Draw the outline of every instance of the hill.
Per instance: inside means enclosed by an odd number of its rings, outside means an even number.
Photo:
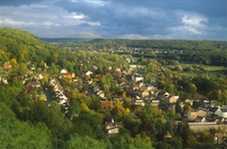
[[[0,64],[1,64],[6,61],[8,61],[12,59],[16,59],[18,63],[32,61],[39,63],[41,61],[40,57],[41,59],[50,63],[51,63],[50,59],[48,62],[48,60],[55,50],[55,48],[51,45],[50,45],[39,39],[33,35],[27,32],[19,30],[6,28],[0,28],[0,56],[1,54],[0,60]]]
[[[195,51],[196,50],[201,51],[199,50],[208,51],[216,50],[220,51],[227,50],[227,42],[223,41],[209,41],[203,40],[205,41],[199,40],[153,40],[155,39],[149,40],[138,40],[118,39],[101,39],[103,38],[97,39],[83,39],[63,38],[43,38],[44,41],[51,42],[59,43],[60,44],[77,46],[82,45],[92,45],[99,48],[102,47],[108,47],[106,46],[116,47],[123,46],[121,47],[142,48],[150,48],[164,50],[191,50]]]

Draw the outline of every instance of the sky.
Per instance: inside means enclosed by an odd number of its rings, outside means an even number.
[[[227,0],[0,0],[0,27],[4,27],[15,28],[31,32],[33,34],[41,38],[107,38],[130,39],[178,39],[201,40],[222,40],[227,41]]]

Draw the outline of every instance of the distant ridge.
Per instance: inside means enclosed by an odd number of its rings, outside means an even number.
[[[199,50],[211,50],[218,49],[224,51],[222,50],[227,50],[227,41],[218,41],[198,40],[156,40],[151,39],[141,40],[119,39],[107,39],[99,38],[95,39],[71,38],[42,38],[43,41],[50,42],[63,43],[67,45],[68,44],[73,44],[75,45],[80,44],[78,45],[84,44],[84,45],[88,44],[97,46],[114,46],[118,45],[127,47],[142,48],[152,48],[165,49],[184,50],[194,49]]]

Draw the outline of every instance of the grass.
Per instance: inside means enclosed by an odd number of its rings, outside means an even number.
[[[214,78],[214,79],[218,77],[218,76],[222,76],[227,77],[227,67],[223,66],[217,66],[207,65],[195,64],[183,63],[179,63],[181,64],[177,64],[179,65],[184,69],[191,66],[193,69],[193,71],[189,71],[177,72],[177,75],[180,76],[194,77],[198,75],[197,74],[196,69],[201,72],[200,74],[204,76],[206,75],[206,73],[211,77],[209,78]],[[175,66],[178,66],[176,65],[167,65],[168,68],[174,71]]]

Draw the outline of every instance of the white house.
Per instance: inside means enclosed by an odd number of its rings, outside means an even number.
[[[67,72],[67,70],[65,69],[63,69],[59,72],[62,74],[66,74]]]
[[[225,118],[227,118],[227,108],[225,107],[226,108],[222,107],[224,108],[219,107],[218,108],[215,113],[217,115],[220,117]]]
[[[106,129],[108,135],[110,136],[116,134],[120,133],[119,132],[120,127],[121,129],[121,124],[116,122],[114,122],[113,118],[112,121],[110,123],[106,123],[105,125],[105,129]]]
[[[60,101],[59,104],[62,105],[67,102],[64,98],[63,100]]]
[[[134,105],[141,106],[145,106],[145,103],[143,99],[135,99],[134,101]]]
[[[87,71],[86,74],[86,76],[89,76],[93,74],[93,72],[91,71]]]

